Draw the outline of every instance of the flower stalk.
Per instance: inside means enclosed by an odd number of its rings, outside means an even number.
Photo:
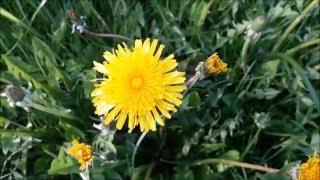
[[[272,173],[280,171],[278,170],[280,169],[276,169],[263,166],[255,164],[253,164],[237,161],[224,159],[216,158],[210,158],[208,159],[200,160],[195,162],[190,165],[193,166],[199,166],[205,164],[219,163],[222,164],[233,166],[250,169],[255,170],[264,171],[262,172]]]
[[[251,41],[251,37],[246,37],[243,47],[241,51],[241,65],[240,65],[245,73],[247,70],[247,55],[249,47]]]
[[[202,61],[196,66],[195,71],[195,73],[186,83],[187,88],[189,89],[199,80],[203,79],[205,77],[204,72],[204,63]]]
[[[300,44],[300,45],[297,46],[288,50],[286,53],[291,55],[292,54],[293,54],[300,50],[301,49],[311,46],[316,45],[320,45],[320,38],[315,38],[317,39],[313,39]]]
[[[137,141],[135,146],[133,152],[131,160],[132,164],[132,176],[133,178],[134,169],[135,157],[138,149],[142,141],[148,132],[146,131],[142,133],[139,138],[138,141]]]
[[[83,31],[85,33],[92,36],[107,38],[113,38],[125,40],[130,42],[134,42],[132,41],[134,40],[127,37],[121,35],[110,33],[98,33],[90,31],[86,28],[84,28]]]
[[[261,32],[265,26],[267,22],[267,18],[264,16],[260,16],[251,21],[247,27],[246,35],[245,37],[245,41],[241,51],[241,55],[240,60],[241,60],[240,65],[244,72],[248,71],[247,70],[247,55],[250,43],[253,41],[251,40],[257,39],[261,34]]]

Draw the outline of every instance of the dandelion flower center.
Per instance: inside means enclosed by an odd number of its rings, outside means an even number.
[[[132,88],[134,89],[138,89],[142,87],[143,85],[143,79],[142,78],[138,76],[139,77],[134,77],[131,82]]]
[[[129,49],[125,44],[123,46],[119,45],[117,49],[111,53],[107,51],[103,55],[106,60],[101,64],[94,61],[95,69],[104,75],[104,79],[101,83],[96,84],[96,88],[92,91],[93,103],[96,108],[95,114],[104,115],[104,124],[108,124],[115,120],[117,129],[121,129],[127,120],[130,133],[138,124],[141,131],[156,130],[156,123],[163,126],[164,122],[162,116],[171,119],[170,112],[176,112],[176,107],[182,103],[182,91],[186,88],[184,84],[185,78],[185,73],[175,70],[178,64],[172,54],[163,59],[160,57],[164,46],[160,44],[158,47],[158,40],[154,40],[146,39],[143,43],[142,40],[136,40],[133,49]]]

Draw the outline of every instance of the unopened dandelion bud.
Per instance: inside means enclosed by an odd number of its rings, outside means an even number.
[[[25,95],[25,94],[22,88],[21,87],[16,85],[10,84],[11,85],[7,85],[4,91],[4,92],[6,95],[6,96],[10,101],[15,102],[22,101]]]
[[[251,27],[252,30],[256,32],[259,32],[260,31],[265,27],[267,20],[266,16],[260,16],[258,17],[253,21],[250,23]]]
[[[263,129],[267,127],[269,125],[271,118],[270,119],[270,114],[268,113],[263,112],[259,113],[256,112],[254,115],[254,121],[255,123],[258,127],[259,128]]]
[[[79,15],[78,13],[72,10],[70,11],[69,12],[69,16],[71,20],[72,24],[72,31],[71,33],[77,32],[81,34],[85,29],[87,27],[86,20],[85,22],[86,18],[87,17]]]
[[[30,106],[31,101],[30,98],[30,92],[26,89],[22,87],[18,86],[20,85],[9,84],[8,86],[7,84],[3,93],[1,93],[1,96],[6,97],[8,102],[11,107],[13,107],[17,106],[22,108],[28,111]]]
[[[76,159],[80,165],[80,170],[82,170],[82,171],[88,168],[88,167],[91,163],[93,159],[92,147],[91,146],[84,143],[79,143],[79,141],[75,139],[75,140],[72,141],[72,146],[69,148],[67,153]]]
[[[306,163],[301,164],[300,168],[299,169],[299,180],[319,180],[320,178],[320,157],[319,155],[315,155],[315,156],[309,158]]]
[[[256,20],[251,21],[247,28],[247,35],[248,37],[257,38],[260,34],[261,30],[265,27],[267,20],[268,19],[264,16],[260,16],[255,19]]]
[[[223,62],[222,58],[221,60],[217,53],[214,53],[214,54],[207,58],[204,64],[204,65],[206,76],[216,75],[219,74],[226,73],[228,70],[227,64]]]

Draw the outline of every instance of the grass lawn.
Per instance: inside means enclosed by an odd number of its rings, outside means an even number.
[[[320,117],[320,13],[319,0],[175,0],[139,0],[101,0],[97,1],[81,0],[58,1],[50,0],[0,0],[0,90],[2,96],[0,100],[0,179],[174,179],[207,179],[296,180],[296,172],[307,179],[315,180],[319,177]],[[145,43],[147,38],[158,39],[161,44],[165,45],[157,65],[150,65],[150,59],[157,59],[157,54],[142,55],[153,47],[137,47],[141,38]],[[313,175],[304,175],[301,164],[307,161],[309,157],[318,157],[318,164],[314,163]],[[171,98],[164,100],[164,88],[178,83],[187,90],[171,91]],[[164,126],[157,125],[154,132],[154,121],[161,125],[153,113],[149,115],[151,107],[155,109],[164,121]],[[103,88],[102,102],[92,102],[99,87]],[[210,71],[208,58],[215,52],[218,56]],[[124,44],[135,53],[118,51],[118,44]],[[177,65],[174,69],[185,74],[166,68],[165,62],[173,68],[174,61],[169,54],[174,54]],[[117,58],[127,60],[129,56],[134,63],[115,63]],[[137,78],[124,85],[128,74]],[[121,113],[127,110],[123,124],[121,129]],[[150,85],[148,91],[137,91],[146,84]],[[115,110],[121,100],[123,104],[119,114]],[[103,55],[105,51],[114,52],[119,56],[113,55]],[[130,120],[134,111],[137,115],[137,121]],[[102,103],[101,109],[96,111],[96,103]],[[161,108],[152,103],[162,101]],[[140,122],[133,130],[134,122]],[[104,81],[106,85],[96,86]],[[129,112],[129,108],[138,110]],[[105,123],[109,117],[111,122]],[[109,108],[110,103],[116,104]],[[100,72],[105,71],[104,77]]]

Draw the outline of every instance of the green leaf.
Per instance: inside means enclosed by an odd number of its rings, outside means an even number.
[[[174,176],[174,179],[179,180],[181,179],[186,180],[193,180],[194,178],[193,170],[192,172],[189,168],[185,167],[177,167],[176,169],[175,167],[176,173]]]
[[[198,106],[201,102],[201,99],[199,94],[197,93],[199,92],[193,91],[188,95],[188,105],[192,107]]]
[[[75,138],[80,139],[85,139],[85,135],[81,130],[76,127],[66,123],[61,123],[61,125],[64,129],[65,134],[65,138],[71,140]]]
[[[262,67],[262,71],[264,74],[265,75],[272,76],[276,74],[277,73],[280,62],[280,60],[276,59],[277,60],[273,60],[263,63],[261,67]]]
[[[2,116],[0,116],[0,128],[3,128],[4,130],[5,125],[6,125],[8,120],[6,118]],[[1,99],[0,102],[1,104]]]
[[[272,99],[276,97],[281,91],[273,88],[265,88],[264,91],[264,95],[265,99],[266,99],[269,100],[267,99]]]
[[[0,7],[0,15],[6,18],[10,21],[19,25],[28,30],[33,30],[29,27],[31,26],[29,26],[24,23],[19,19],[11,13],[4,9],[5,8]]]
[[[230,150],[228,151],[221,156],[221,158],[231,160],[239,160],[240,158],[240,153],[236,150]]]
[[[290,180],[290,177],[286,175],[279,173],[268,173],[270,174],[265,174],[262,178],[262,180]]]
[[[197,177],[197,179],[205,180],[209,180],[216,179],[216,177],[214,177],[214,173],[213,169],[211,169],[209,165],[201,165],[203,166],[195,167],[194,173],[194,177]]]
[[[213,2],[213,0],[211,0],[207,3],[204,3],[201,9],[199,20],[198,19],[197,25],[198,27],[203,25],[206,18],[209,13],[209,9]]]
[[[46,60],[45,61],[46,65],[48,69],[49,74],[52,74],[53,72],[53,77],[57,78],[59,80],[63,80],[66,86],[69,87],[69,77],[59,68],[56,60],[55,55],[52,51],[50,47],[43,41],[36,37],[33,37],[32,40],[32,45],[34,52],[35,56],[36,56],[40,59]],[[55,80],[57,79],[52,79],[52,78],[50,79]]]
[[[209,3],[203,1],[199,2],[195,2],[191,7],[190,12],[190,19],[192,23],[196,25],[195,26],[199,27],[203,25],[206,18],[209,13],[209,9],[213,2],[213,0],[212,0],[208,2]]]
[[[22,78],[27,81],[32,83],[37,89],[42,89],[48,93],[55,97],[61,97],[61,92],[55,89],[50,88],[47,84],[44,83],[44,78],[38,74],[34,67],[22,61],[19,57],[2,55],[1,57],[5,62],[7,66],[9,72],[18,79]]]
[[[82,78],[83,84],[84,94],[86,98],[90,98],[90,94],[94,87],[94,83],[90,81],[93,80],[96,76],[96,72],[93,70],[87,70],[83,72],[85,73],[84,74]]]
[[[31,65],[27,64],[24,62],[18,57],[2,55],[1,57],[5,62],[8,68],[9,72],[19,79],[20,77],[28,81],[32,82],[35,87],[37,88],[41,88],[46,91],[49,92],[49,87],[41,82],[42,80],[44,80],[35,74],[33,69],[34,69]]]
[[[34,171],[36,174],[45,173],[49,167],[50,165],[50,160],[46,158],[38,158],[34,163],[33,167]]]
[[[247,93],[249,97],[253,97],[259,99],[272,99],[276,97],[281,91],[277,90],[273,88],[257,89],[259,88],[255,89],[251,92]]]
[[[203,143],[202,145],[201,143],[202,149],[202,150],[206,152],[206,153],[210,153],[216,151],[225,147],[226,147],[226,144],[222,143],[211,143],[213,144],[209,143]]]
[[[2,136],[0,140],[1,140],[1,146],[3,154],[5,155],[9,152],[13,152],[17,150],[18,149],[20,140],[19,139],[17,136]]]
[[[319,132],[314,132],[312,135],[311,141],[310,144],[310,148],[312,148],[312,151],[315,152],[319,152],[320,150],[319,143],[320,145],[320,136]]]
[[[57,158],[56,158],[51,162],[51,166],[48,172],[51,175],[57,175],[55,174],[65,175],[75,173],[79,173],[79,166],[75,159],[67,155],[64,148],[62,147],[61,147]]]
[[[316,110],[317,108],[318,113],[320,113],[320,103],[319,96],[316,92],[312,85],[305,72],[300,66],[300,65],[293,60],[289,55],[285,54],[279,54],[280,57],[290,64],[291,64],[294,69],[295,69],[299,76],[301,76],[302,80],[310,94],[311,99],[312,98],[315,105]]]

